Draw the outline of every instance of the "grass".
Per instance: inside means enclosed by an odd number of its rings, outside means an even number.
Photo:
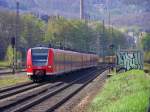
[[[150,76],[142,71],[140,70],[132,70],[127,72],[118,74],[119,75],[114,75],[110,78],[107,80],[102,92],[99,93],[93,100],[90,105],[90,106],[87,111],[90,112],[146,112],[149,103],[150,91]]]
[[[0,61],[0,67],[5,67],[9,66],[9,63],[6,61]]]
[[[14,85],[18,83],[20,83],[24,82],[29,81],[29,80],[26,75],[18,74],[16,75],[10,75],[4,76],[0,76],[0,88],[7,86]]]

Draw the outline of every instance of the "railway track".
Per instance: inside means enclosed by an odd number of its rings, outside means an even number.
[[[5,97],[2,97],[0,100],[0,112],[15,112],[30,111],[34,111],[36,112],[41,110],[41,112],[46,111],[50,112],[55,110],[56,109],[64,103],[70,98],[83,88],[89,83],[96,78],[99,74],[103,72],[104,71],[99,71],[95,69],[94,70],[90,71],[92,70],[83,71],[82,73],[78,73],[80,77],[76,79],[74,75],[72,80],[68,78],[67,80],[61,81],[57,81],[53,83],[40,84],[40,86],[39,87],[36,87],[37,85],[31,85],[27,87],[20,91],[20,92],[13,94],[13,96],[12,97],[9,90],[9,92],[5,91],[4,93],[9,94],[8,96],[4,94],[1,96],[5,95]],[[24,90],[27,88],[32,89],[30,88],[35,87],[37,88],[35,88],[31,90]],[[72,81],[69,81],[70,80]]]
[[[28,85],[32,84],[34,82],[26,82],[24,83],[23,83],[11,86],[2,88],[0,88],[0,93],[12,90],[18,88]]]
[[[40,84],[30,83],[23,85],[12,89],[12,88],[6,91],[1,91],[0,94],[1,92],[0,96],[0,100],[4,98],[12,96],[16,94],[18,94],[25,91],[38,87],[44,85],[44,83]]]
[[[9,70],[2,71],[4,70],[0,71],[0,75],[8,75],[13,73],[11,72],[13,71]],[[24,70],[19,70],[21,71],[16,71],[16,73],[18,73],[27,72]]]

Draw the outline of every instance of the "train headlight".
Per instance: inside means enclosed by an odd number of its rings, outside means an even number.
[[[48,66],[48,68],[51,68],[51,66]]]

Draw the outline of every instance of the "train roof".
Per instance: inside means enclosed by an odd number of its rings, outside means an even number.
[[[81,54],[79,53],[86,54],[90,54],[97,55],[93,53],[91,53],[81,52],[69,50],[62,49],[58,49],[46,47],[33,47],[32,49],[31,47],[31,51],[33,49],[51,49],[55,52],[56,51],[63,52],[74,53],[78,53]]]
[[[33,49],[50,49],[47,47],[32,47],[34,48],[30,48]]]

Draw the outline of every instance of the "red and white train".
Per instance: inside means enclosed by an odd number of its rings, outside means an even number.
[[[36,80],[43,78],[44,76],[51,75],[55,75],[62,74],[64,73],[73,71],[85,68],[96,67],[98,63],[98,56],[94,54],[78,53],[80,52],[69,51],[57,49],[50,48],[44,47],[36,47],[34,48],[30,48],[27,53],[27,74],[31,79],[35,81]]]

